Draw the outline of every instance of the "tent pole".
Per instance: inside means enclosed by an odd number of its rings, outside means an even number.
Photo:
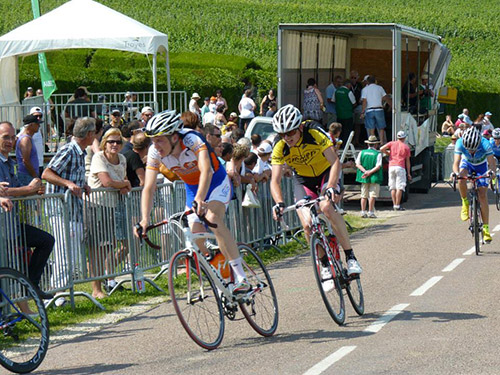
[[[153,102],[155,113],[158,113],[158,109],[157,92],[157,52],[156,50],[153,56]]]
[[[172,106],[172,100],[171,85],[171,81],[169,65],[169,56],[168,39],[168,35],[167,37],[166,54],[166,64],[167,82],[168,102],[168,109],[173,109]],[[185,94],[184,97],[184,110],[187,110],[187,100]],[[181,111],[178,108],[179,112]]]

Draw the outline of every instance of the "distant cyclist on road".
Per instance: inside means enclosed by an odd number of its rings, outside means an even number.
[[[492,137],[490,140],[490,142],[492,149],[494,155],[497,160],[497,164],[500,164],[500,128],[495,128],[492,133]]]
[[[285,206],[280,184],[283,174],[283,167],[285,163],[294,170],[294,194],[296,202],[307,195],[314,199],[321,194],[327,195],[330,199],[320,202],[320,208],[331,223],[339,242],[344,250],[347,261],[347,270],[349,275],[362,273],[362,269],[357,261],[352,249],[345,223],[341,215],[334,208],[331,201],[340,199],[340,194],[338,182],[341,169],[341,163],[334,149],[332,141],[319,124],[313,121],[302,121],[302,116],[299,110],[292,105],[286,105],[278,110],[272,121],[273,128],[281,138],[274,145],[272,156],[271,192],[276,205],[273,209],[273,218],[277,220],[276,212],[278,208],[282,211]],[[310,235],[310,220],[309,211],[305,208],[297,211],[308,240]],[[325,254],[321,262],[325,266],[322,272],[330,271],[327,267],[328,261]]]
[[[144,232],[149,223],[156,183],[156,178],[161,164],[176,174],[185,182],[186,190],[186,209],[192,208],[196,213],[188,216],[189,225],[193,233],[206,231],[204,226],[197,217],[205,217],[210,222],[218,226],[212,229],[224,256],[228,259],[236,278],[233,293],[238,294],[247,292],[251,289],[242,266],[242,260],[235,241],[224,222],[225,210],[232,196],[232,189],[225,170],[221,165],[213,149],[201,134],[191,129],[183,129],[183,123],[176,111],[164,111],[156,115],[149,120],[145,128],[145,135],[152,138],[153,147],[150,147],[147,160],[145,182],[141,200],[141,218],[140,225]]]
[[[493,175],[493,171],[495,168],[495,161],[491,145],[489,141],[482,137],[478,129],[471,127],[466,130],[462,138],[457,141],[455,147],[455,154],[453,168],[453,172],[456,176],[465,177],[475,171],[477,176],[487,174]],[[483,237],[486,242],[491,242],[492,238],[489,231],[489,209],[487,197],[488,182],[486,178],[483,178],[478,181],[478,193],[483,224]],[[462,200],[461,219],[466,222],[469,218],[469,202],[467,196],[467,191],[466,180],[462,179],[458,181],[460,195]]]

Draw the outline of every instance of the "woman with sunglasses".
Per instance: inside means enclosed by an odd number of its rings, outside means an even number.
[[[123,195],[128,193],[131,189],[131,185],[126,176],[126,157],[120,153],[124,141],[119,128],[111,128],[104,135],[100,144],[101,151],[95,154],[92,159],[88,184],[92,189],[103,188],[119,189],[119,193],[110,191],[93,191],[90,198],[94,212],[90,215],[93,219],[89,226],[94,227],[90,232],[96,234],[96,238],[92,239],[89,253],[91,273],[93,277],[104,275],[104,266],[108,275],[114,273],[116,268],[124,259],[128,252],[126,238],[126,228]],[[101,280],[92,281],[93,297],[100,299],[106,297],[101,288]],[[110,291],[116,282],[108,279],[107,287]],[[121,242],[118,251],[111,257],[107,256],[117,248],[117,242]]]
[[[322,128],[320,124],[314,121],[302,121],[302,115],[298,109],[292,105],[286,105],[278,110],[272,121],[273,128],[281,138],[275,143],[272,154],[271,193],[276,204],[273,210],[273,219],[278,220],[277,210],[281,211],[285,208],[281,184],[285,164],[293,169],[294,189],[295,201],[302,199],[307,195],[314,199],[325,193],[336,201],[340,199],[339,182],[339,177],[342,166],[329,136]],[[353,252],[344,220],[328,199],[320,202],[320,208],[332,225],[339,242],[344,250],[347,261],[347,268],[348,274],[360,274],[362,270]],[[308,209],[304,208],[297,211],[308,241],[310,234],[310,219]]]

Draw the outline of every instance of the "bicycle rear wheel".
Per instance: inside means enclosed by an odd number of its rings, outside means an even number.
[[[218,347],[222,340],[224,332],[224,316],[221,301],[217,289],[209,277],[206,269],[201,263],[197,263],[191,255],[186,251],[182,250],[173,255],[170,263],[169,272],[169,290],[171,299],[178,317],[182,325],[190,337],[200,346],[208,350],[212,350]]]
[[[318,233],[314,233],[311,237],[310,242],[313,267],[315,276],[320,293],[326,307],[330,315],[338,325],[342,325],[345,320],[345,304],[342,290],[339,278],[339,272],[334,265],[330,261],[329,269],[332,276],[324,279],[322,275],[322,266],[320,258],[320,252],[326,253],[327,249],[325,249],[321,238]]]
[[[274,334],[277,328],[279,318],[277,298],[273,284],[268,272],[262,261],[250,246],[243,244],[239,244],[238,249],[243,260],[243,266],[246,273],[247,279],[253,288],[254,292],[249,298],[240,302],[240,307],[243,314],[253,329],[262,336],[270,336]]]
[[[359,275],[346,281],[346,288],[347,294],[352,305],[356,313],[360,316],[364,314],[364,297],[361,282]]]
[[[479,219],[479,213],[478,215],[479,208],[477,196],[474,196],[472,200],[472,204],[473,224],[472,222],[473,228],[473,232],[475,244],[475,249],[476,255],[479,255],[480,251],[481,241],[482,232],[481,234]]]
[[[25,373],[30,372],[37,368],[43,360],[48,349],[49,339],[49,326],[48,317],[43,303],[36,292],[32,284],[26,276],[15,270],[7,268],[0,268],[0,364],[7,369],[17,373]]]

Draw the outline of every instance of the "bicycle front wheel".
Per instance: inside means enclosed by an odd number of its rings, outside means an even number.
[[[0,364],[10,371],[18,373],[26,373],[35,370],[42,362],[48,349],[49,339],[49,326],[48,317],[43,303],[28,278],[16,270],[5,268],[0,268]]]
[[[481,238],[482,234],[480,229],[479,216],[479,209],[478,200],[476,196],[474,196],[472,200],[472,204],[473,224],[472,222],[473,228],[473,232],[475,244],[475,249],[476,255],[479,255],[480,251],[481,242]]]
[[[318,233],[314,233],[311,237],[310,241],[312,261],[316,280],[321,296],[330,315],[338,325],[342,325],[345,320],[345,304],[344,300],[338,272],[333,264],[329,262],[328,268],[329,272],[328,278],[322,275],[323,268],[320,257],[327,252]]]
[[[356,313],[360,316],[364,314],[364,299],[362,287],[361,282],[359,275],[355,275],[357,277],[349,279],[346,284],[346,288],[347,294],[352,305]]]
[[[274,334],[277,328],[279,316],[277,298],[273,284],[268,272],[262,261],[250,246],[243,244],[239,244],[238,248],[243,261],[243,265],[248,281],[252,286],[254,294],[240,302],[240,307],[245,317],[253,329],[262,336],[270,336]]]
[[[169,292],[177,315],[182,325],[190,337],[200,346],[206,349],[211,350],[216,349],[220,344],[222,340],[224,332],[224,318],[222,306],[217,289],[210,278],[204,265],[195,261],[195,260],[187,251],[183,250],[174,254],[170,262],[169,273]]]

